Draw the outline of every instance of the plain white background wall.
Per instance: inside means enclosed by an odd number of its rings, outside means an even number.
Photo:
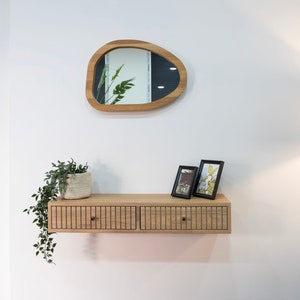
[[[9,144],[10,154],[10,250],[5,252],[10,259],[11,281],[11,300],[60,299],[231,299],[300,299],[298,279],[300,274],[299,241],[300,227],[299,215],[300,145],[300,42],[299,38],[300,18],[300,1],[268,1],[238,0],[183,1],[159,0],[64,1],[9,0],[9,18],[0,21],[7,30],[1,31],[5,42],[9,32],[9,70],[3,80],[9,79],[9,90],[3,91],[3,128],[10,126]],[[88,161],[93,175],[93,191],[99,193],[170,193],[179,164],[198,165],[201,159],[220,159],[226,161],[219,189],[232,201],[232,235],[196,235],[60,234],[56,236],[58,243],[55,254],[56,266],[48,265],[35,256],[33,246],[37,233],[30,218],[21,211],[32,203],[31,196],[42,183],[44,174],[56,160],[66,160],[72,157],[82,163]],[[188,84],[184,95],[172,105],[156,111],[136,113],[105,113],[93,110],[85,98],[86,68],[91,55],[106,42],[126,38],[145,40],[165,48],[179,57],[185,64],[188,74]],[[8,153],[1,151],[6,165]],[[5,43],[1,47],[4,53],[7,48]],[[4,132],[4,142],[8,135]]]
[[[0,150],[0,159],[3,170],[0,176],[0,185],[3,192],[1,197],[3,206],[0,212],[1,243],[0,252],[0,264],[1,266],[0,271],[2,280],[0,286],[3,299],[10,299],[10,269],[9,264],[10,260],[9,235],[9,200],[9,175],[9,103],[8,72],[8,38],[9,34],[8,29],[8,23],[9,19],[8,14],[8,1],[1,1],[0,4],[0,108],[0,139],[1,143]]]

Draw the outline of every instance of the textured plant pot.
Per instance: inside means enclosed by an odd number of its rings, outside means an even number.
[[[77,199],[86,198],[90,196],[91,195],[92,187],[92,179],[90,171],[85,173],[71,174],[70,174],[68,180],[67,178],[68,185],[66,189],[66,191],[63,196],[64,199]]]

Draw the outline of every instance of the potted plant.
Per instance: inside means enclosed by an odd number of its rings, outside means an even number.
[[[53,255],[56,244],[52,236],[55,233],[48,233],[48,202],[59,198],[70,199],[78,199],[88,197],[91,193],[91,175],[88,171],[88,165],[77,164],[72,158],[70,161],[64,162],[58,161],[56,164],[52,162],[52,169],[45,173],[44,185],[38,188],[38,191],[31,196],[35,199],[36,203],[23,211],[28,214],[34,213],[35,217],[33,222],[39,229],[38,241],[33,245],[36,250],[36,255],[41,254],[47,263],[53,263]]]

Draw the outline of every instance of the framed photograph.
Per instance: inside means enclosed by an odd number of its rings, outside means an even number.
[[[172,191],[171,195],[175,197],[190,199],[194,188],[195,181],[197,174],[198,167],[190,166],[179,166],[174,185]]]
[[[197,177],[195,185],[193,194],[194,196],[206,198],[214,200],[216,196],[224,164],[224,161],[206,160],[201,160]]]

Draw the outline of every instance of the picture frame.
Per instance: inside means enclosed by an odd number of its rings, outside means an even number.
[[[214,200],[216,196],[224,164],[224,161],[214,160],[201,160],[196,180],[194,187],[193,196],[200,197],[209,199]]]
[[[193,192],[198,169],[198,167],[192,166],[188,166],[180,165],[178,169],[171,195],[175,197],[185,198],[186,199],[190,199]]]

